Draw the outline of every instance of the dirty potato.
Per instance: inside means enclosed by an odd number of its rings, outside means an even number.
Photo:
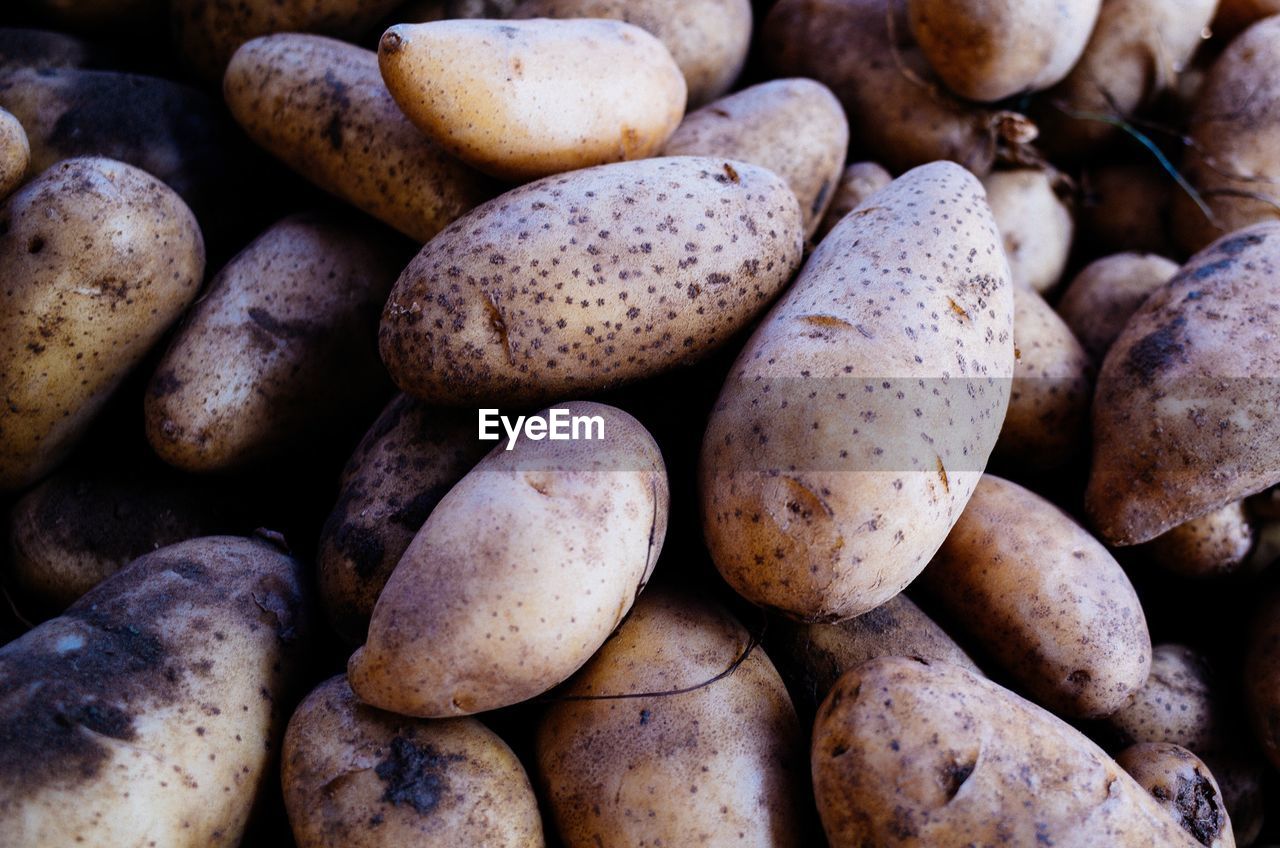
[[[893,177],[879,164],[872,162],[858,162],[849,165],[844,170],[834,192],[830,203],[813,238],[815,244],[823,238],[844,218],[872,194],[890,183]]]
[[[1125,749],[1116,755],[1116,763],[1127,772],[1156,799],[1170,816],[1202,845],[1212,848],[1235,848],[1236,843],[1220,788],[1206,765],[1191,752],[1179,746],[1166,743],[1141,743]]]
[[[1094,362],[1099,365],[1131,316],[1148,296],[1172,277],[1180,267],[1171,260],[1154,254],[1129,252],[1111,255],[1095,260],[1079,272],[1070,282],[1057,305],[1057,312]]]

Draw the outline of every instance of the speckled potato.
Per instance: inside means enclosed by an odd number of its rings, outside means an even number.
[[[1245,664],[1245,694],[1256,738],[1261,744],[1262,751],[1273,766],[1280,768],[1280,593],[1273,592],[1262,604],[1255,616]]]
[[[731,369],[703,439],[700,474],[703,528],[712,557],[722,576],[745,598],[802,620],[831,621],[866,613],[896,595],[922,570],[954,524],[979,479],[1004,419],[1013,367],[1012,287],[994,223],[977,179],[956,164],[934,163],[908,172],[845,218],[820,244],[793,285],[756,330]]]
[[[920,49],[936,73],[952,91],[973,101],[994,102],[1019,94],[1046,89],[1066,77],[1083,54],[1099,15],[1101,0],[906,0],[909,24]]]
[[[316,213],[291,216],[272,226],[231,261],[215,277],[156,368],[145,395],[146,436],[159,458],[183,470],[203,472],[240,468],[298,447],[376,408],[390,390],[378,359],[375,340],[379,310],[408,252],[394,234],[355,216]]]
[[[799,265],[803,235],[797,200],[781,177],[755,165],[709,157],[674,157],[608,165],[541,180],[513,190],[474,210],[427,244],[401,275],[384,310],[380,339],[383,362],[401,390],[433,403],[501,405],[534,403],[595,391],[692,363],[720,345],[771,303]]]
[[[224,95],[232,114],[252,140],[311,182],[422,243],[459,216],[495,193],[487,180],[431,143],[404,116],[381,80],[376,53],[326,37],[293,33],[259,37],[241,46],[233,56],[223,80]]]
[[[722,609],[662,589],[642,596],[624,625],[562,692],[567,699],[552,704],[537,730],[537,770],[553,820],[566,848],[630,848],[634,846],[742,845],[776,848],[808,846],[804,781],[804,752],[800,728],[785,686],[764,651],[751,645],[747,631]],[[639,694],[621,699],[589,700],[592,695]],[[659,694],[691,688],[678,694]]]
[[[685,117],[662,151],[666,156],[695,155],[724,157],[759,165],[776,173],[788,183],[799,202],[806,237],[812,236],[833,196],[841,174],[849,138],[848,123],[839,102],[825,86],[809,79],[782,79],[758,84],[716,101]]]
[[[300,705],[290,721],[283,745],[282,775],[285,803],[298,848],[355,848],[484,846],[488,848],[541,848],[544,844],[541,818],[529,779],[512,750],[495,734],[475,719],[418,720],[380,711],[358,702],[342,675],[320,684]]]
[[[379,65],[388,89],[410,121],[446,150],[481,171],[506,180],[523,181],[607,163],[646,158],[657,154],[681,120],[686,106],[686,83],[670,54],[658,39],[642,29],[620,21],[587,19],[534,21],[454,20],[393,26],[382,35],[378,51]]]
[[[819,710],[811,751],[815,796],[831,848],[979,845],[1015,848],[1045,844],[1074,848],[1094,846],[1196,848],[1199,844],[1135,781],[1082,734],[1049,713],[993,683],[957,667],[908,658],[880,658],[861,666],[842,677]]]
[[[726,93],[740,74],[745,61],[752,34],[752,3],[748,0],[525,0],[512,11],[512,18],[603,18],[621,20],[646,30],[659,39],[668,49],[687,82],[689,108],[696,108]]]
[[[1207,514],[1179,525],[1153,539],[1148,545],[1147,551],[1151,560],[1164,569],[1188,577],[1220,577],[1234,572],[1245,564],[1255,541],[1255,533],[1242,501],[1235,501]]]
[[[59,163],[10,196],[0,207],[0,278],[6,281],[0,292],[0,393],[7,401],[0,414],[0,491],[20,488],[36,481],[65,457],[118,384],[195,297],[203,275],[204,243],[194,217],[181,198],[157,179],[132,166],[102,158],[76,158]]]
[[[815,243],[825,237],[842,219],[876,191],[888,185],[892,180],[892,176],[879,164],[872,162],[859,162],[848,165],[844,170],[834,192],[830,203],[813,238]]]
[[[1071,211],[1055,192],[1054,177],[1049,171],[1037,169],[1020,169],[993,173],[984,178],[983,184],[1008,257],[1013,281],[1017,285],[1028,287],[1043,294],[1058,284],[1068,260],[1074,232],[1074,224]]]
[[[1191,259],[1175,277],[1145,300],[1109,351],[1099,376],[1093,408],[1094,455],[1085,509],[1104,540],[1117,546],[1146,542],[1173,527],[1280,482],[1280,429],[1274,415],[1274,379],[1280,364],[1280,315],[1275,308],[1280,259],[1280,222],[1258,224],[1223,238]]]
[[[159,549],[105,580],[64,613],[0,649],[0,795],[0,828],[6,848],[38,848],[61,845],[209,848],[239,845],[252,804],[269,776],[268,765],[284,728],[284,712],[307,648],[307,616],[298,564],[266,541],[232,537],[206,537]]]
[[[651,574],[666,532],[668,495],[665,467],[656,443],[640,423],[622,410],[596,403],[572,402],[557,405],[571,416],[598,416],[603,422],[603,439],[518,441],[511,450],[495,448],[442,499],[405,552],[375,605],[366,644],[351,657],[347,674],[358,697],[366,703],[406,715],[442,717],[482,712],[529,699],[564,681],[587,661],[625,616]]]
[[[1184,748],[1166,743],[1144,743],[1129,747],[1117,754],[1116,763],[1127,772],[1156,799],[1169,815],[1199,843],[1210,848],[1235,848],[1236,843],[1221,792],[1216,781],[1206,765],[1192,753]]]
[[[27,173],[30,162],[30,145],[24,129],[16,117],[0,108],[0,200],[6,197],[21,184]]]
[[[1153,162],[1126,162],[1091,164],[1082,171],[1080,200],[1077,212],[1083,242],[1103,254],[1127,251],[1136,251],[1175,256],[1170,220],[1174,192],[1181,190],[1167,173]]]
[[[392,400],[368,431],[344,469],[337,501],[322,530],[317,553],[320,597],[331,624],[348,643],[363,643],[376,601],[397,563],[439,501],[481,458],[491,444],[477,440],[477,416],[473,410],[431,407],[402,393]]]
[[[1073,718],[1100,718],[1119,710],[1149,677],[1152,647],[1142,606],[1126,574],[1108,551],[1065,513],[1028,489],[991,475],[984,475],[958,522],[921,579],[923,586],[1014,680],[1031,699],[1062,716]]]
[[[1096,260],[1080,271],[1070,282],[1057,305],[1058,313],[1094,363],[1100,364],[1131,316],[1148,296],[1172,277],[1180,269],[1176,263],[1161,256],[1145,253],[1118,253]]]

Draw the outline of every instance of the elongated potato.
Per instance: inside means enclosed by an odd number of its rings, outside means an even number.
[[[1182,829],[1138,783],[1084,736],[1059,719],[997,685],[957,667],[908,658],[879,658],[850,671],[837,683],[819,712],[812,743],[812,771],[818,807],[831,848],[974,845],[1019,847],[1036,845],[1195,848],[1200,844]]]
[[[886,186],[892,181],[892,176],[879,164],[872,162],[859,162],[847,166],[844,170],[834,192],[829,206],[814,236],[815,243],[823,238],[847,215],[851,212],[873,193]]]
[[[224,96],[234,117],[254,141],[315,184],[422,243],[430,239],[447,224],[494,193],[487,181],[424,137],[401,112],[382,81],[374,52],[321,36],[291,33],[256,38],[239,47],[229,64],[223,82]]]
[[[849,215],[818,246],[794,284],[757,329],[738,358],[714,408],[703,443],[700,472],[703,527],[715,565],[733,588],[750,600],[803,620],[829,621],[867,613],[898,593],[923,569],[954,524],[979,479],[1003,421],[1013,369],[1012,287],[996,230],[978,180],[956,164],[934,163],[908,172]]]
[[[343,676],[337,676],[320,685],[301,703],[289,723],[283,746],[282,775],[285,803],[298,848],[378,848],[382,846],[413,846],[417,848],[452,848],[465,845],[498,848],[542,848],[542,821],[529,779],[514,752],[495,734],[475,719],[415,720],[373,709],[358,702]]]
[[[1153,254],[1135,253],[1119,253],[1096,260],[1088,265],[1073,278],[1057,305],[1057,311],[1093,361],[1100,364],[1127,321],[1149,295],[1166,282],[1178,271],[1178,265],[1171,260]]]
[[[157,179],[129,165],[102,158],[76,158],[57,164],[8,198],[0,208],[0,277],[7,282],[0,290],[0,391],[6,402],[0,412],[0,491],[23,487],[42,477],[68,453],[117,385],[196,295],[203,273],[205,247],[194,217],[181,198]]]
[[[1201,844],[1213,848],[1235,848],[1236,843],[1221,791],[1209,769],[1199,758],[1185,748],[1165,743],[1143,743],[1126,748],[1116,756],[1116,763],[1127,772],[1160,803],[1182,828]]]
[[[1219,577],[1233,573],[1245,564],[1254,545],[1255,533],[1242,501],[1234,501],[1214,511],[1179,525],[1153,539],[1148,545],[1147,551],[1151,559],[1162,568],[1186,577],[1199,578]]]
[[[623,626],[563,691],[563,700],[551,706],[537,731],[538,774],[565,848],[628,848],[640,845],[735,845],[780,848],[813,844],[806,838],[803,742],[794,709],[781,679],[760,647],[751,647],[747,631],[724,610],[667,591],[657,590],[642,597]]]
[[[21,184],[27,173],[30,163],[30,145],[24,129],[16,117],[7,111],[0,109],[0,201],[6,197]]]
[[[984,178],[983,185],[1008,257],[1012,278],[1015,284],[1031,288],[1043,294],[1057,285],[1068,260],[1074,233],[1074,223],[1070,210],[1056,194],[1053,175],[1042,169],[1021,169],[993,173]]]
[[[1246,698],[1257,740],[1261,743],[1262,751],[1274,767],[1280,768],[1280,593],[1273,592],[1262,604],[1255,617],[1245,664]]]
[[[401,275],[384,310],[380,339],[382,359],[401,390],[435,404],[527,404],[609,387],[691,363],[725,342],[771,302],[800,263],[803,235],[798,203],[782,178],[757,166],[706,157],[675,157],[608,165],[541,180],[513,190],[471,212],[426,245]]]
[[[163,548],[140,559],[102,583],[58,617],[0,649],[0,801],[0,830],[7,848],[34,848],[53,845],[210,847],[237,846],[284,727],[282,708],[299,674],[308,633],[299,564],[265,541],[231,537],[206,537]]]
[[[495,449],[443,498],[405,552],[374,607],[367,643],[353,655],[347,668],[352,687],[362,702],[407,715],[438,717],[471,714],[513,704],[539,694],[562,682],[587,661],[625,616],[651,574],[666,532],[668,501],[666,474],[659,448],[641,424],[621,410],[595,403],[575,402],[559,405],[569,417],[597,417],[602,424],[593,439],[520,441],[511,450]]]
[[[849,136],[848,125],[840,104],[827,87],[809,79],[783,79],[761,83],[714,102],[685,117],[662,151],[667,156],[694,155],[724,157],[759,165],[775,172],[789,184],[799,203],[806,237],[812,236],[834,194],[843,166]]]

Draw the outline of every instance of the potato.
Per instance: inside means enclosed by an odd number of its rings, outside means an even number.
[[[1142,606],[1125,572],[1105,548],[1056,506],[1017,484],[985,474],[953,530],[921,577],[922,585],[1036,702],[1066,718],[1100,718],[1119,710],[1147,679],[1151,664],[1152,646]]]
[[[376,848],[380,846],[483,846],[495,848],[541,848],[544,844],[541,819],[530,781],[514,752],[495,734],[475,719],[415,720],[380,711],[359,703],[342,675],[322,683],[300,705],[290,721],[284,740],[282,770],[285,803],[298,848]]]
[[[659,448],[641,424],[621,410],[594,403],[573,402],[557,406],[568,416],[598,417],[602,424],[591,439],[518,441],[512,449],[494,449],[440,501],[395,568],[374,608],[367,643],[351,657],[347,674],[360,701],[409,716],[440,717],[478,713],[526,700],[562,682],[586,662],[621,621],[649,578],[666,533],[668,502],[667,478]]]
[[[1220,790],[1208,767],[1192,753],[1184,748],[1166,743],[1143,743],[1126,748],[1116,756],[1116,763],[1146,789],[1179,824],[1201,844],[1213,848],[1235,848],[1236,843]]]
[[[1142,253],[1118,253],[1096,260],[1088,265],[1073,278],[1057,304],[1058,313],[1093,361],[1100,364],[1127,321],[1149,295],[1172,277],[1180,267],[1174,262],[1158,255]]]
[[[1059,468],[1087,453],[1089,416],[1094,368],[1089,356],[1069,328],[1043,298],[1032,289],[1019,287],[1014,290],[1014,339],[1016,359],[1008,409],[994,454],[1021,469]]]
[[[800,263],[803,234],[798,204],[783,179],[763,168],[719,158],[675,157],[608,165],[538,181],[513,190],[474,210],[427,244],[401,275],[384,310],[380,338],[382,358],[398,387],[412,395],[438,404],[530,404],[610,387],[693,362],[725,342],[771,302]]]
[[[0,293],[0,389],[7,402],[0,419],[0,491],[17,489],[35,482],[65,457],[118,384],[195,296],[203,275],[204,246],[195,218],[179,197],[157,179],[132,166],[102,158],[74,158],[55,165],[0,204],[0,277],[7,283]]]
[[[1264,601],[1255,616],[1245,662],[1244,679],[1246,683],[1245,694],[1256,738],[1261,744],[1262,752],[1274,767],[1280,768],[1280,593],[1274,591]]]
[[[30,144],[21,123],[10,112],[0,109],[0,201],[12,193],[22,182],[26,175],[30,162]]]
[[[724,157],[748,162],[770,169],[787,181],[799,203],[806,237],[812,236],[832,198],[842,170],[849,136],[848,125],[840,104],[826,87],[809,79],[783,79],[761,83],[721,99],[685,117],[662,151],[666,156],[695,155]]]
[[[1143,788],[1084,736],[1054,716],[997,685],[957,667],[909,658],[880,658],[847,672],[828,696],[818,716],[812,743],[812,772],[819,811],[831,848],[964,845],[1019,846],[1174,846],[1192,848],[1198,846]]]
[[[1246,562],[1255,540],[1255,533],[1241,501],[1235,501],[1207,514],[1176,526],[1148,543],[1147,552],[1152,560],[1164,569],[1186,577],[1218,577],[1235,572]]]
[[[363,643],[376,601],[397,563],[440,499],[479,461],[488,445],[476,439],[476,416],[472,411],[430,407],[401,393],[388,405],[359,444],[343,472],[338,499],[322,530],[317,555],[320,597],[331,623],[343,639],[354,644]]]
[[[1255,225],[1224,238],[1191,259],[1176,276],[1146,299],[1112,346],[1100,371],[1093,408],[1094,457],[1086,498],[1087,512],[1104,540],[1117,546],[1146,542],[1173,527],[1280,482],[1280,432],[1274,424],[1272,380],[1280,363],[1280,317],[1272,308],[1280,238],[1280,221]]]
[[[892,176],[879,164],[872,162],[860,162],[849,165],[845,168],[837,185],[830,203],[818,229],[812,236],[815,243],[825,237],[845,216],[851,212],[873,193],[886,186],[892,181]]]
[[[405,118],[381,80],[374,52],[320,36],[291,33],[259,37],[241,46],[233,56],[224,78],[223,93],[234,117],[254,141],[315,184],[422,243],[430,239],[447,224],[494,193],[486,180],[430,142]]]
[[[223,268],[216,276],[156,368],[145,396],[146,433],[153,450],[167,463],[190,472],[237,469],[293,449],[376,406],[389,392],[374,346],[377,315],[407,252],[392,234],[350,215],[305,214],[288,217],[271,227]]]
[[[697,108],[729,92],[741,72],[746,59],[752,32],[752,5],[750,0],[591,0],[526,0],[514,9],[511,16],[515,18],[605,18],[625,21],[651,33],[667,47],[686,81],[690,108]]]
[[[867,154],[896,173],[939,159],[954,160],[980,176],[990,170],[999,146],[1017,147],[1035,138],[1035,126],[1021,114],[994,110],[962,101],[941,90],[919,49],[912,43],[905,13],[906,0],[867,0],[777,0],[762,25],[763,54],[780,75],[810,77],[829,86],[841,102],[850,121],[851,134]]]
[[[1170,214],[1174,191],[1180,191],[1169,174],[1153,163],[1113,162],[1095,165],[1091,163],[1082,174],[1082,187],[1079,214],[1082,242],[1104,254],[1125,251],[1134,251],[1171,255],[1175,253],[1170,233]]]
[[[1074,224],[1070,210],[1056,194],[1054,175],[1042,169],[1021,169],[990,174],[982,181],[1008,258],[1013,281],[1017,285],[1031,288],[1042,294],[1055,287],[1059,281],[1068,260],[1074,233]]]
[[[523,181],[602,164],[655,156],[682,119],[686,103],[686,86],[680,71],[661,41],[643,30],[620,21],[539,19],[526,21],[456,20],[393,26],[382,35],[378,51],[379,65],[388,89],[408,119],[441,147],[481,171],[505,180]]]
[[[101,50],[78,38],[61,32],[14,27],[0,27],[0,72],[23,67],[39,68],[71,68],[92,66],[100,57]]]
[[[250,809],[268,777],[268,765],[285,725],[282,712],[307,647],[307,622],[298,563],[265,541],[231,537],[205,537],[164,548],[141,558],[100,584],[65,612],[0,649],[0,768],[0,830],[7,848],[56,845],[206,847],[239,845]]]
[[[786,846],[811,845],[806,833],[802,739],[796,714],[781,679],[760,647],[752,647],[746,630],[721,608],[657,589],[641,598],[627,621],[554,702],[537,729],[537,770],[554,822],[566,848],[616,848],[701,845]]]
[[[934,163],[908,172],[849,215],[820,244],[793,285],[756,330],[732,368],[713,410],[703,443],[700,472],[703,527],[710,553],[722,576],[747,599],[805,621],[832,621],[865,613],[896,595],[921,571],[951,529],[977,483],[1003,421],[1013,369],[1012,292],[1007,265],[978,180],[956,164]]]

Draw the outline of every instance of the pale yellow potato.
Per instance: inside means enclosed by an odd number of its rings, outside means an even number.
[[[685,117],[662,151],[665,156],[697,155],[723,157],[759,165],[775,172],[787,182],[799,202],[806,237],[812,236],[832,198],[841,175],[849,139],[848,123],[838,101],[826,86],[809,79],[783,79],[761,83],[718,100]]]
[[[1089,264],[1072,279],[1057,304],[1057,312],[1094,362],[1099,365],[1130,317],[1148,296],[1172,277],[1180,267],[1170,259],[1147,253],[1120,253],[1101,258]]]
[[[322,683],[297,707],[284,738],[281,775],[285,804],[298,848],[387,848],[392,845],[419,848],[457,848],[462,845],[489,848],[543,848],[542,821],[530,781],[519,760],[502,739],[474,718],[421,721],[378,710],[359,703],[342,675]]]
[[[600,390],[693,363],[726,342],[771,303],[800,264],[803,236],[799,204],[781,177],[758,166],[716,157],[666,157],[635,162],[612,164],[545,179],[515,189],[474,210],[427,244],[402,274],[385,306],[380,333],[381,356],[396,384],[407,393],[432,403],[451,405],[528,405]]]
[[[1078,215],[1083,242],[1101,253],[1133,251],[1172,256],[1177,252],[1172,241],[1170,219],[1174,193],[1180,190],[1170,175],[1154,162],[1089,163],[1082,173]]]
[[[404,116],[382,82],[375,52],[321,36],[289,33],[266,36],[249,41],[235,52],[224,76],[223,91],[231,112],[252,140],[313,183],[420,242],[428,241],[449,223],[495,193],[488,181],[429,141]]]
[[[1196,848],[1200,845],[1134,780],[1091,741],[1063,721],[992,682],[957,667],[910,658],[880,658],[850,671],[839,681],[820,710],[813,735],[811,762],[817,805],[831,848],[983,845],[1016,848],[1050,844],[1064,848],[1149,848]]]
[[[1236,842],[1220,788],[1206,765],[1191,752],[1179,746],[1165,743],[1141,743],[1125,749],[1116,755],[1116,763],[1127,772],[1160,803],[1167,813],[1175,819],[1184,830],[1208,848],[1235,848]]]
[[[0,831],[6,848],[161,846],[168,848],[232,848],[239,845],[253,804],[273,775],[269,767],[279,745],[293,691],[308,658],[308,625],[301,565],[264,539],[204,537],[163,548],[143,557],[97,586],[64,613],[0,649]]]
[[[892,180],[892,175],[879,164],[872,162],[858,162],[848,165],[843,171],[830,203],[813,238],[815,243],[825,237],[842,219],[876,191],[888,185]]]
[[[636,846],[734,845],[755,848],[799,848],[810,845],[801,729],[785,686],[762,649],[752,645],[746,629],[718,606],[664,590],[654,590],[639,599],[631,616],[554,701],[537,729],[537,773],[564,848],[632,848]],[[592,696],[636,695],[617,699],[591,700]]]
[[[983,179],[988,201],[1001,235],[1014,283],[1044,294],[1057,285],[1068,261],[1074,232],[1074,223],[1071,211],[1055,192],[1054,175],[1043,169],[1021,169],[992,173]]]
[[[923,569],[951,529],[981,476],[1004,419],[1014,365],[1012,285],[996,228],[977,178],[956,164],[939,162],[909,171],[849,215],[819,244],[795,282],[756,330],[731,369],[703,438],[700,473],[703,528],[714,563],[731,586],[749,600],[804,621],[832,621],[868,612],[897,594]]]
[[[1164,569],[1183,576],[1195,578],[1219,577],[1233,573],[1245,564],[1254,545],[1255,533],[1242,501],[1234,501],[1214,511],[1174,527],[1148,543],[1147,552],[1152,561]]]
[[[18,119],[7,111],[0,109],[0,201],[8,196],[21,184],[27,173],[30,162],[30,146],[26,133]]]
[[[123,163],[101,158],[76,158],[56,164],[0,204],[0,218],[6,225],[0,239],[0,323],[0,393],[6,400],[0,411],[0,491],[17,489],[33,483],[60,462],[80,438],[111,393],[195,297],[203,276],[204,244],[196,219],[177,194],[149,174]]]
[[[604,436],[556,441],[521,439],[508,451],[505,443],[487,456],[442,499],[405,552],[378,599],[365,645],[352,656],[347,669],[353,690],[365,703],[406,715],[441,717],[471,714],[510,705],[541,694],[568,678],[590,658],[624,617],[651,574],[666,532],[668,499],[666,471],[657,444],[640,423],[622,410],[596,403],[574,402],[557,405],[569,416],[599,416]]]

